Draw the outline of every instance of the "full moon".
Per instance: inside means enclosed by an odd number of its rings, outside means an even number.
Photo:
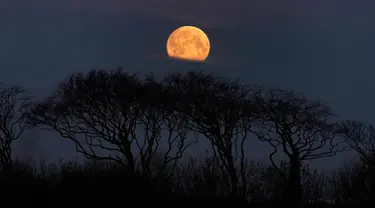
[[[169,57],[179,59],[197,61],[204,61],[208,57],[210,50],[210,42],[206,34],[200,29],[196,27],[192,26],[183,26],[173,31],[170,35],[167,41],[166,47],[167,51]]]

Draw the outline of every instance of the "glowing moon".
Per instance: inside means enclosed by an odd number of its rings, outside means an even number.
[[[169,57],[178,59],[198,61],[204,61],[208,57],[210,50],[210,42],[206,34],[200,29],[196,27],[192,26],[183,26],[173,31],[170,35],[167,42],[166,46],[167,52]]]

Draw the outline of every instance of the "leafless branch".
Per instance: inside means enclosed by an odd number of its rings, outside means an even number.
[[[0,164],[2,168],[11,168],[12,163],[11,150],[11,145],[13,141],[18,139],[27,127],[25,120],[26,114],[30,105],[30,100],[31,96],[28,92],[20,87],[13,86],[9,86],[3,83],[0,83]]]

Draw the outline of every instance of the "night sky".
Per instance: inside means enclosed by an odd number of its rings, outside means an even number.
[[[373,116],[375,112],[374,82],[375,56],[375,1],[370,0],[231,0],[70,0],[0,0],[0,80],[10,84],[20,85],[29,89],[37,96],[46,96],[67,76],[72,72],[87,71],[93,68],[110,68],[123,66],[126,71],[144,73],[152,72],[161,75],[171,72],[193,70],[198,69],[234,79],[239,77],[242,83],[260,84],[266,87],[277,87],[291,89],[305,93],[308,97],[329,103],[341,119],[358,119],[368,123],[375,123]],[[182,25],[194,25],[205,31],[211,42],[211,54],[205,63],[193,64],[175,61],[171,62],[167,57],[165,46],[168,36],[173,30]],[[55,160],[59,157],[71,158],[77,156],[69,141],[63,141],[54,134],[35,130],[25,133],[23,140],[15,143],[15,154],[23,158]],[[323,162],[319,161],[313,163],[318,167],[336,167],[349,158],[349,153]],[[256,158],[266,155],[267,151],[264,144],[255,143],[249,146],[249,155]]]

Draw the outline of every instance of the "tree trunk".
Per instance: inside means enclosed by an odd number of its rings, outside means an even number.
[[[128,139],[126,135],[122,133],[119,134],[120,138],[119,138],[122,143],[123,150],[122,154],[123,153],[127,161],[127,167],[130,173],[134,173],[135,171],[135,164],[134,157],[132,153],[131,147],[131,143]]]
[[[301,207],[302,205],[302,195],[301,174],[301,162],[298,156],[293,156],[290,160],[290,166],[288,180],[288,187],[286,187],[286,193],[285,199],[286,197],[286,201],[289,205],[293,205],[295,207]]]
[[[0,152],[0,166],[2,171],[6,171],[7,172],[11,170],[12,170],[12,164],[13,162],[11,156],[11,151],[9,150],[3,150],[1,151]]]
[[[238,185],[237,172],[235,166],[234,167],[233,157],[230,155],[231,156],[227,156],[228,168],[229,169],[228,171],[230,175],[231,185],[230,196],[233,197],[238,197]]]
[[[125,152],[125,156],[127,161],[127,167],[130,173],[134,173],[135,171],[135,163],[133,155],[130,151],[126,151],[128,152]]]

